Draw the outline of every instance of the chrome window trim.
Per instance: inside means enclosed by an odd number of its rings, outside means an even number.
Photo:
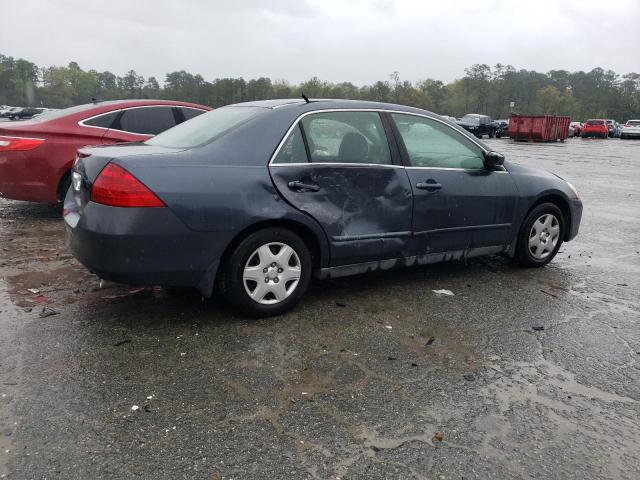
[[[190,107],[179,105],[174,105],[160,104],[158,105],[144,105],[125,107],[100,113],[84,119],[76,123],[80,126],[87,128],[98,129],[106,131],[109,130],[135,135],[148,137],[153,135],[137,133],[113,128],[99,127],[98,126],[86,125],[84,122],[97,118],[101,116],[133,109],[158,107],[171,108],[177,107],[182,108],[189,108],[199,110],[206,114],[207,110],[194,107]]]
[[[269,166],[275,167],[306,166],[327,166],[332,165],[332,166],[355,167],[372,167],[395,168],[406,168],[402,165],[390,164],[361,163],[335,162],[295,162],[293,163],[284,163],[270,164]]]
[[[351,112],[368,112],[398,114],[410,115],[436,121],[446,126],[460,135],[464,135],[446,122],[428,115],[391,109],[357,108],[334,108],[330,109],[322,109],[306,112],[298,116],[286,132],[269,161],[268,166],[307,165],[312,165],[316,162],[283,164],[274,164],[273,161],[283,147],[290,134],[303,118],[309,115],[320,113]],[[421,168],[442,169],[438,167],[407,167],[403,165],[387,164],[364,164],[333,162],[317,162],[319,164],[330,165],[366,165],[409,168]],[[486,153],[489,151],[480,144],[473,138],[464,136],[479,148],[482,152]],[[477,171],[477,169],[458,169],[466,171]]]

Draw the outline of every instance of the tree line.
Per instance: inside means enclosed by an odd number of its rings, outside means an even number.
[[[443,114],[459,117],[467,113],[487,114],[493,118],[506,118],[511,111],[524,114],[545,114],[568,115],[577,120],[589,118],[613,118],[621,121],[640,117],[640,73],[619,74],[610,70],[595,68],[589,72],[579,71],[554,70],[544,73],[498,64],[493,67],[485,64],[476,64],[466,69],[463,77],[446,84],[438,80],[429,79],[413,82],[402,80],[398,72],[393,72],[388,79],[378,81],[370,85],[357,86],[350,82],[332,83],[315,77],[296,85],[283,80],[274,80],[264,77],[248,80],[241,78],[218,78],[208,82],[201,75],[182,71],[168,73],[162,83],[153,76],[146,78],[132,69],[121,77],[109,71],[83,70],[75,61],[63,66],[40,67],[29,61],[0,54],[0,104],[39,106],[62,108],[89,102],[91,98],[106,100],[115,99],[148,98],[182,100],[216,107],[244,101],[298,97],[303,93],[309,97],[361,99],[410,105]]]

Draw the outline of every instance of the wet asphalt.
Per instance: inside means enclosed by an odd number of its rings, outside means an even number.
[[[640,141],[570,139],[562,145],[516,144],[504,139],[487,141],[511,160],[552,171],[571,181],[581,193],[585,210],[578,238],[564,245],[555,261],[543,269],[523,270],[500,256],[315,283],[298,308],[285,316],[261,320],[241,319],[218,299],[205,302],[195,293],[109,285],[99,288],[99,282],[65,251],[59,208],[0,200],[0,478],[14,479],[512,479],[640,479]],[[453,296],[434,294],[437,289],[451,289]]]

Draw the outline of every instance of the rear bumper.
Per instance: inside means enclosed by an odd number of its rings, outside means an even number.
[[[609,132],[604,130],[589,130],[585,131],[584,128],[581,132],[581,136],[584,137],[607,137],[609,134]]]
[[[85,205],[81,215],[71,193],[66,199],[64,212],[66,245],[73,255],[92,272],[107,280],[134,285],[153,285],[198,287],[205,296],[210,296],[221,252],[216,249],[217,242],[212,233],[191,231],[167,208],[117,208],[90,202]]]
[[[629,138],[633,137],[636,138],[640,138],[640,131],[623,131],[625,130],[621,131],[621,136],[627,137]]]
[[[571,227],[564,241],[569,241],[575,238],[578,234],[583,210],[583,206],[581,201],[577,199],[573,199],[570,204],[571,216]]]
[[[37,149],[32,151],[16,151],[0,153],[0,196],[9,199],[48,203],[56,203],[58,199],[56,190],[57,186],[58,174],[54,169],[48,167],[41,157],[41,153]]]

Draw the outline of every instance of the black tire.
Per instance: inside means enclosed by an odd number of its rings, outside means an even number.
[[[309,248],[299,236],[291,231],[283,228],[267,228],[253,233],[243,240],[234,250],[223,266],[219,282],[220,290],[229,303],[240,312],[250,317],[266,317],[279,315],[293,308],[307,290],[311,279],[312,261]],[[257,249],[271,243],[281,243],[292,248],[299,261],[300,276],[297,284],[287,297],[277,303],[267,304],[259,303],[248,295],[243,278],[245,267],[253,257]],[[268,298],[263,296],[263,300]]]
[[[58,185],[58,189],[57,193],[59,202],[63,203],[65,199],[66,195],[68,191],[71,186],[71,175],[68,171],[63,177]]]
[[[566,225],[564,217],[560,209],[554,203],[544,203],[535,207],[526,217],[520,229],[517,242],[515,259],[524,267],[541,267],[549,263],[555,256],[560,248],[564,238]],[[549,214],[553,215],[557,220],[559,228],[556,246],[543,258],[538,258],[530,251],[529,244],[530,236],[535,222],[542,217]]]

